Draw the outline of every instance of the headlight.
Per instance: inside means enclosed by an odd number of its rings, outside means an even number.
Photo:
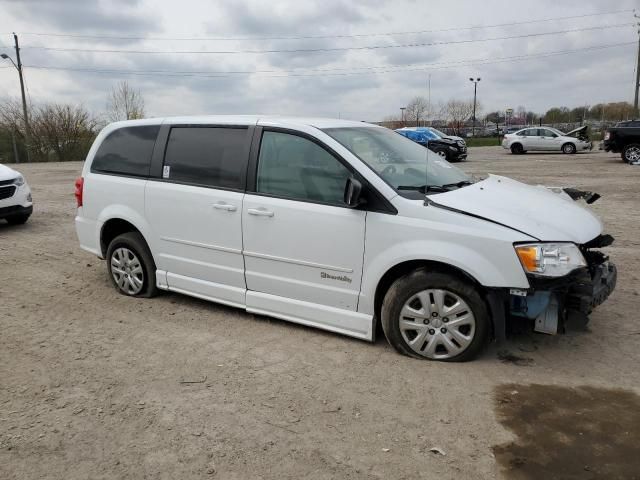
[[[13,180],[13,184],[17,186],[21,186],[24,185],[25,181],[23,176],[21,175],[19,176]]]
[[[558,277],[563,276],[580,267],[586,266],[586,262],[582,254],[576,245],[572,243],[540,243],[536,244],[524,244],[516,245],[515,249],[523,267],[525,272],[539,276],[550,277]]]

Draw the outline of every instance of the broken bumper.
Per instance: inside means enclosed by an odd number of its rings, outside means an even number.
[[[544,333],[554,334],[564,330],[564,326],[567,320],[574,320],[580,324],[586,324],[588,320],[588,315],[608,298],[615,288],[617,280],[617,269],[615,265],[607,260],[597,265],[579,269],[564,277],[551,279],[529,278],[531,287],[528,291],[512,290],[510,294],[509,313],[513,316],[526,318],[535,320],[535,330]]]
[[[607,261],[593,268],[593,273],[587,271],[582,274],[570,288],[566,298],[566,309],[576,311],[588,316],[593,309],[603,303],[608,298],[615,288],[617,281],[617,267],[612,263]]]

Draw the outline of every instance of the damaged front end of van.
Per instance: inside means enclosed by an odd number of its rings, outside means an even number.
[[[486,179],[454,192],[433,197],[434,204],[488,220],[518,231],[535,240],[518,242],[513,245],[529,284],[529,288],[490,289],[486,298],[492,311],[495,338],[504,339],[507,319],[527,319],[533,322],[535,331],[550,334],[563,333],[568,324],[578,327],[585,326],[593,309],[602,304],[614,290],[617,282],[617,268],[602,249],[611,245],[615,238],[604,233],[602,223],[586,206],[601,198],[597,193],[571,188],[559,188],[527,185],[505,177],[490,175]]]

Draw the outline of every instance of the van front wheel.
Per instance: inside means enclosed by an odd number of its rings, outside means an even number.
[[[390,344],[400,353],[418,358],[445,361],[469,361],[479,354],[486,343],[489,331],[489,315],[485,304],[475,287],[469,283],[449,274],[421,269],[404,276],[393,283],[385,296],[381,311],[383,329]]]

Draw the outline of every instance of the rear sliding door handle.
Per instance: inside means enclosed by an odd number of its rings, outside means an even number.
[[[259,208],[248,208],[247,211],[248,214],[258,216],[272,217],[274,216],[274,212],[261,207]]]
[[[216,209],[223,210],[231,212],[233,212],[237,210],[237,206],[223,202],[218,202],[212,206]]]

